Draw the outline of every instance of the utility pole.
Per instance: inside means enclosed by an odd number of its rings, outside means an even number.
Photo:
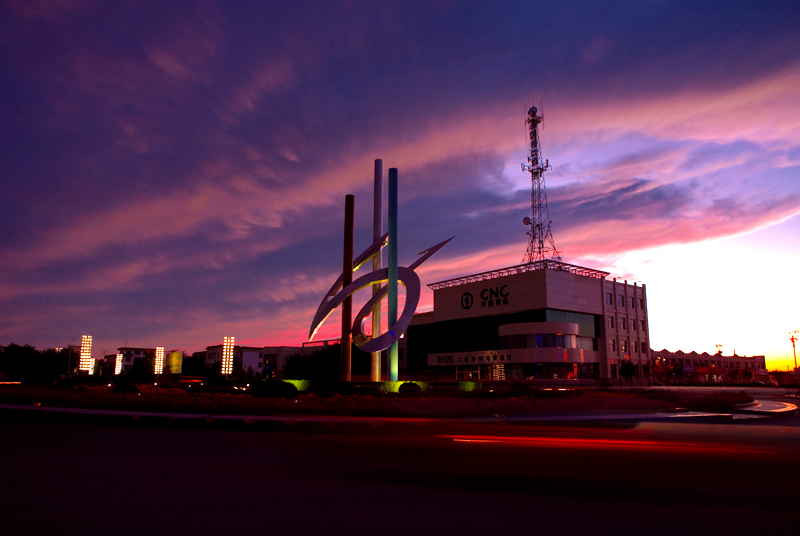
[[[795,373],[797,381],[797,391],[796,396],[800,396],[800,372],[797,367],[796,350],[795,345],[798,340],[798,336],[800,333],[800,329],[796,329],[788,334],[788,336],[792,344],[793,348],[794,361],[795,369]]]

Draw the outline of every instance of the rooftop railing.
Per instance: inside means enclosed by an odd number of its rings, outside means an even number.
[[[551,270],[564,271],[578,275],[602,279],[610,274],[606,272],[569,264],[561,262],[548,260],[543,260],[529,263],[461,277],[434,283],[427,285],[434,290],[459,286],[465,284],[488,280],[539,270],[547,269]]]

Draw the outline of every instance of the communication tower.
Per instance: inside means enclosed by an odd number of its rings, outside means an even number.
[[[542,159],[539,137],[538,126],[543,120],[543,116],[537,115],[538,110],[534,105],[528,112],[527,123],[529,127],[530,147],[530,155],[527,159],[528,163],[521,164],[522,171],[531,173],[531,216],[523,218],[523,224],[530,227],[528,233],[529,239],[527,251],[522,261],[523,265],[541,261],[550,261],[563,262],[554,242],[551,230],[547,202],[544,177],[544,172],[552,169],[548,160]]]

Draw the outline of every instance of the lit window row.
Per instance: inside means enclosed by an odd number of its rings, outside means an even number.
[[[223,375],[227,375],[233,372],[234,344],[234,337],[223,337],[222,364],[221,371]]]
[[[92,335],[83,335],[81,341],[81,347],[79,361],[79,369],[91,373],[93,372],[91,352],[92,348]]]
[[[634,353],[640,353],[644,354],[647,353],[647,344],[642,341],[634,341],[620,340],[619,345],[620,350],[623,354],[629,352]],[[618,345],[616,339],[609,339],[609,347],[612,352],[616,352]]]
[[[607,316],[607,322],[608,328],[613,329],[618,325],[620,330],[628,330],[630,325],[630,331],[646,331],[645,321],[637,319],[630,319],[630,322],[627,317],[619,317],[618,322],[614,316]]]
[[[631,309],[635,309],[637,308],[643,310],[644,308],[644,302],[643,298],[635,298],[629,296],[627,299],[627,307]],[[621,295],[617,295],[616,298],[617,306],[620,308],[626,308],[626,300],[625,296]],[[605,303],[608,305],[613,306],[615,302],[613,293],[606,293]]]
[[[672,366],[676,366],[716,368],[736,369],[740,368],[749,369],[756,369],[760,363],[756,363],[733,361],[734,362],[715,360],[700,360],[669,358],[666,362]]]
[[[155,354],[155,362],[154,371],[157,376],[163,373],[164,357],[164,347],[157,347]]]
[[[115,367],[114,374],[117,375],[121,374],[123,362],[123,354],[119,353],[116,354]]]

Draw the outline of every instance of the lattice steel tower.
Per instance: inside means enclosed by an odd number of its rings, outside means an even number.
[[[563,262],[555,245],[551,230],[547,202],[544,177],[543,173],[551,169],[548,160],[543,160],[539,141],[538,125],[543,121],[543,117],[536,114],[538,109],[534,106],[529,109],[526,121],[529,127],[530,145],[530,153],[527,164],[521,164],[523,172],[530,172],[531,178],[531,216],[523,219],[525,225],[530,226],[528,247],[522,263],[527,264],[539,261],[550,261]]]

